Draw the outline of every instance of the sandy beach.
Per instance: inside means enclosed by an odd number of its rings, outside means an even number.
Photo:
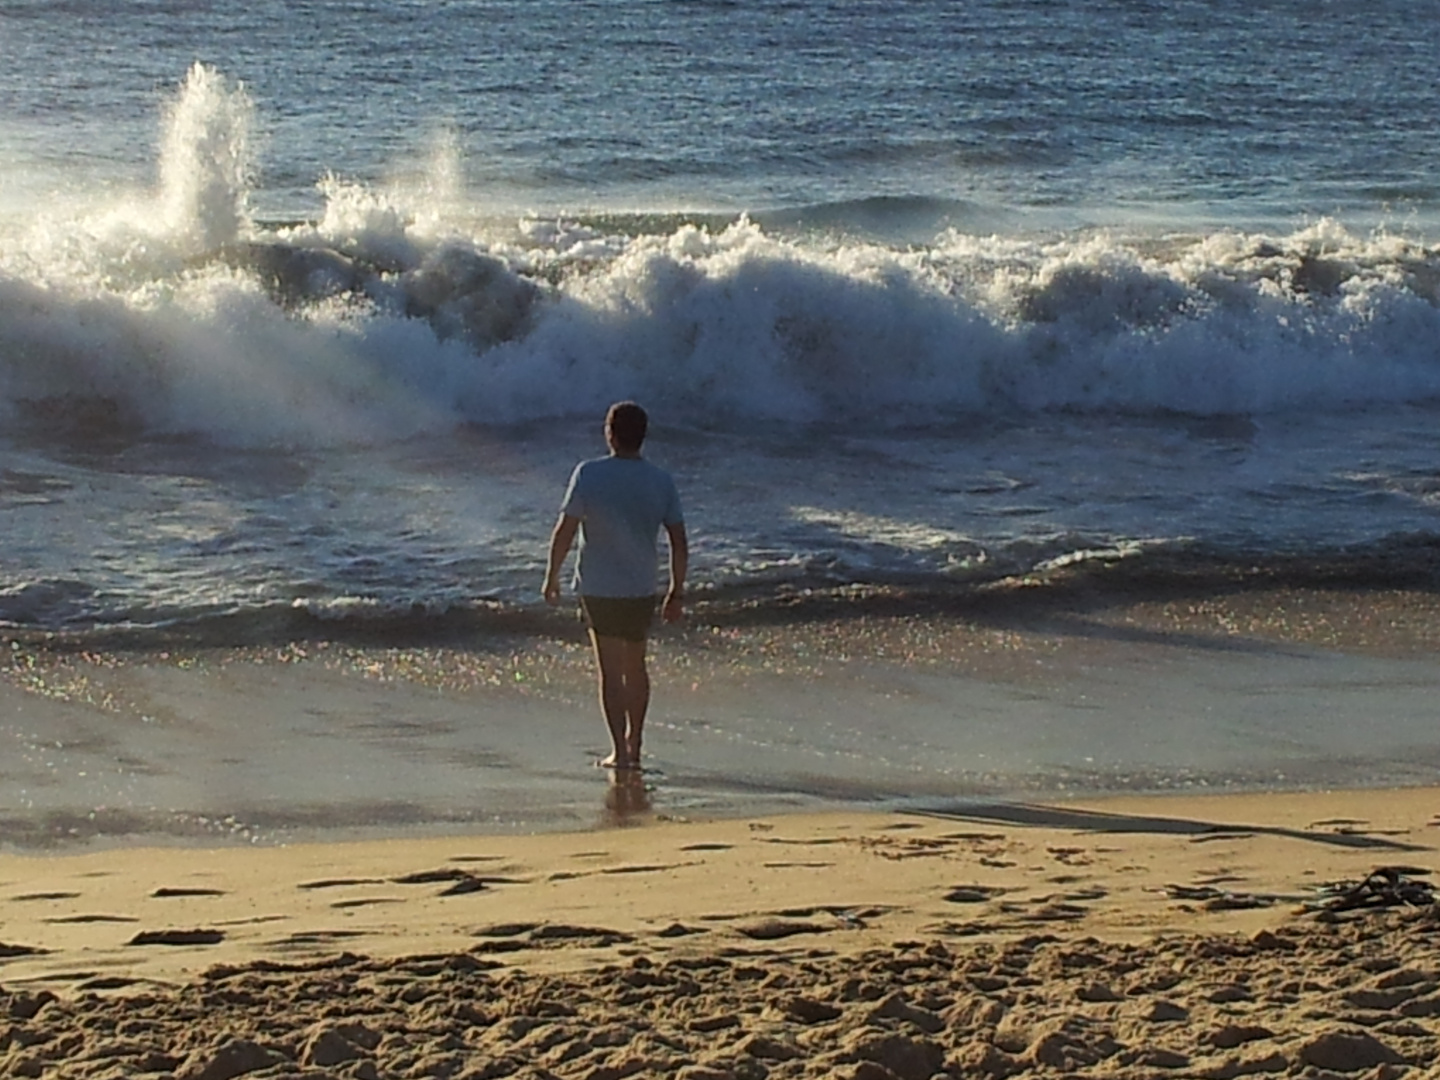
[[[1428,884],[1440,822],[1440,788],[976,804],[952,812],[800,814],[713,821],[658,820],[631,784],[610,789],[615,828],[532,836],[496,835],[270,847],[128,849],[0,858],[6,1029],[0,1075],[31,1077],[579,1077],[612,1080],[627,1076],[924,1078],[1342,1076],[1383,1080],[1440,1075],[1440,922]],[[1384,867],[1392,876],[1346,898],[1345,887]]]
[[[658,706],[647,745],[653,765],[637,782],[611,783],[592,765],[598,733],[587,654],[575,626],[522,639],[397,644],[306,640],[137,652],[15,638],[0,686],[9,715],[8,784],[28,801],[7,811],[0,867],[0,999],[6,1010],[0,1077],[269,1078],[772,1078],[1284,1077],[1434,1080],[1440,1067],[1440,922],[1431,885],[1440,817],[1433,748],[1435,606],[1430,591],[1329,588],[1028,591],[1023,582],[999,597],[928,603],[902,592],[800,597],[790,606],[698,611],[683,632],[656,640]],[[1117,794],[1160,777],[1171,794]]]

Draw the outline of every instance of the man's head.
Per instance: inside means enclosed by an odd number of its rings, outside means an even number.
[[[608,443],[615,452],[631,454],[638,453],[646,435],[648,424],[648,416],[642,407],[631,400],[613,404],[607,412],[605,429]]]

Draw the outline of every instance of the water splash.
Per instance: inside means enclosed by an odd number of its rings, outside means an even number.
[[[420,230],[431,235],[441,234],[447,229],[447,223],[463,213],[462,201],[464,189],[463,159],[460,147],[460,136],[453,127],[443,127],[433,132],[428,141],[428,153],[424,163],[424,169],[411,196],[416,206],[415,223]]]
[[[231,84],[221,73],[198,62],[189,70],[177,100],[167,111],[160,166],[162,194],[167,226],[181,247],[197,252],[210,251],[237,240],[250,229],[249,196],[253,170],[251,155],[252,102],[242,84]]]
[[[1359,236],[1328,220],[1291,234],[977,236],[955,230],[904,248],[839,231],[820,239],[770,231],[748,218],[708,225],[660,215],[526,222],[502,229],[466,198],[456,136],[441,132],[409,176],[378,187],[326,173],[317,184],[326,206],[319,220],[269,228],[249,217],[252,104],[243,87],[202,65],[193,66],[166,112],[161,191],[137,193],[117,206],[108,192],[79,213],[41,215],[23,242],[0,244],[0,414],[32,418],[37,431],[110,429],[192,435],[228,445],[325,445],[396,440],[465,423],[509,423],[567,414],[590,415],[618,397],[640,397],[680,423],[749,420],[923,424],[979,415],[1064,411],[1227,415],[1320,412],[1440,399],[1440,247],[1387,234]]]

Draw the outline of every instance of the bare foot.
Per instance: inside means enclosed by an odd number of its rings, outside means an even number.
[[[637,764],[626,758],[620,758],[613,752],[597,762],[597,767],[614,769],[619,770],[628,770],[637,768]]]

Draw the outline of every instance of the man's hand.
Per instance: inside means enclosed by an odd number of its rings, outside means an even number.
[[[558,606],[561,598],[561,589],[558,582],[547,576],[542,586],[542,594],[546,603],[551,606]]]
[[[580,523],[579,519],[562,514],[558,519],[552,533],[547,560],[547,568],[541,591],[546,603],[551,606],[558,606],[561,597],[560,576],[561,568],[573,542]]]
[[[669,545],[669,588],[662,607],[662,619],[666,624],[680,621],[684,615],[683,590],[688,567],[688,538],[683,521],[665,524]]]

